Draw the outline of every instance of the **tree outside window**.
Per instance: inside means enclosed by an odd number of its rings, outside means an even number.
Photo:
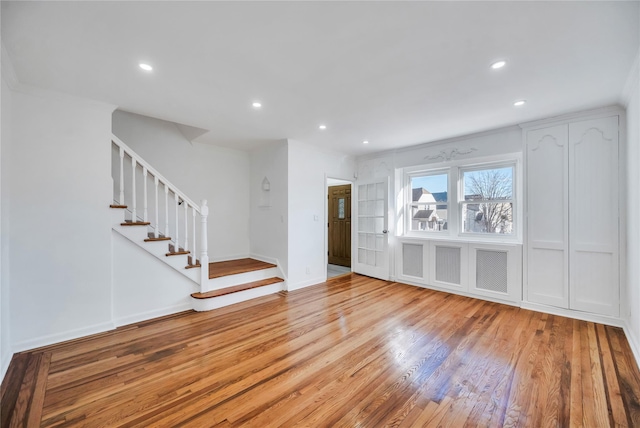
[[[473,233],[513,234],[513,166],[462,171],[462,177],[464,192],[464,199],[461,203],[462,209],[463,232]]]

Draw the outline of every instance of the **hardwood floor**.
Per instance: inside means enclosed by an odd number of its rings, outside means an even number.
[[[324,284],[203,313],[187,312],[121,328],[116,331],[15,355],[2,387],[2,426],[38,426],[135,427],[337,426],[342,427],[476,426],[571,427],[640,426],[640,374],[621,329],[526,310],[351,274],[339,277]]]

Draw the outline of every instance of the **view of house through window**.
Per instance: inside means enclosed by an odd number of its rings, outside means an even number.
[[[448,173],[441,174],[421,175],[412,176],[410,180],[410,185],[412,193],[411,198],[411,219],[410,230],[431,231],[438,231],[447,230],[448,226]]]
[[[463,170],[461,176],[464,192],[464,198],[462,202],[462,211],[463,231],[470,233],[482,233],[513,234],[513,174],[515,169],[511,166],[486,169]]]
[[[514,178],[516,174],[516,161],[511,160],[473,165],[454,165],[450,167],[431,170],[405,170],[406,200],[406,232],[436,233],[443,236],[460,237],[465,234],[485,235],[488,239],[499,239],[517,236],[517,223],[515,219],[514,206],[518,198],[514,184]]]

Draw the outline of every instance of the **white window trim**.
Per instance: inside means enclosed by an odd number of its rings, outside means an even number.
[[[522,153],[512,153],[503,155],[479,158],[464,159],[443,163],[414,166],[401,169],[403,185],[401,191],[404,195],[402,212],[404,232],[398,235],[399,237],[487,243],[521,244],[524,224],[523,211],[524,196],[522,183],[523,171]],[[513,166],[513,193],[511,201],[513,205],[513,233],[509,235],[466,232],[463,231],[462,218],[462,203],[460,199],[464,193],[462,187],[462,172],[483,169],[498,168],[508,166]],[[448,213],[448,231],[412,231],[410,227],[411,219],[409,213],[409,208],[412,203],[411,198],[411,177],[421,175],[436,175],[448,173],[447,199]]]

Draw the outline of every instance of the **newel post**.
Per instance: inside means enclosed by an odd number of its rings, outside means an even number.
[[[207,221],[209,210],[207,204],[207,200],[202,200],[201,205],[201,252],[200,256],[201,272],[201,289],[206,284],[209,278],[209,270],[208,247],[208,242]]]

